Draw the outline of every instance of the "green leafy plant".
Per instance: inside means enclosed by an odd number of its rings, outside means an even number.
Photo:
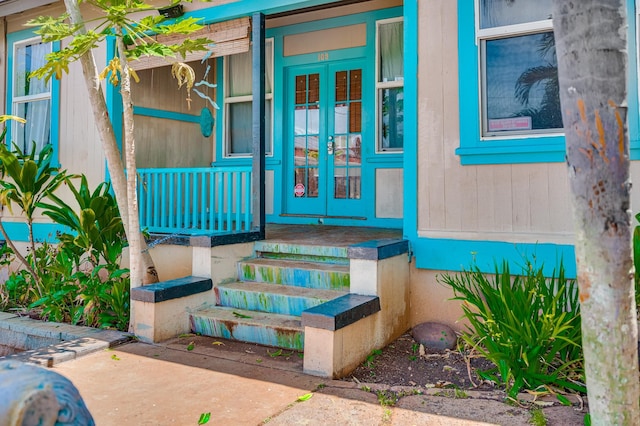
[[[506,260],[501,267],[496,265],[493,279],[489,278],[476,266],[457,275],[444,275],[439,277],[439,281],[451,287],[454,292],[454,300],[461,300],[464,316],[469,324],[462,338],[496,366],[492,369],[478,373],[484,378],[505,385],[509,396],[513,398],[522,388],[535,389],[548,386],[585,392],[581,343],[580,309],[577,286],[574,280],[567,279],[562,265],[548,278],[544,276],[542,268],[537,268],[528,261],[519,275],[512,275]]]
[[[47,143],[38,153],[34,142],[30,153],[25,154],[14,144],[14,151],[10,151],[4,142],[7,130],[6,127],[0,135],[0,203],[6,206],[12,214],[12,206],[15,204],[21,208],[28,228],[29,240],[31,253],[35,252],[35,242],[33,232],[33,222],[38,203],[46,196],[60,186],[67,178],[66,172],[52,165],[53,161],[53,147]],[[39,276],[34,269],[34,265],[29,263],[17,249],[7,234],[0,219],[0,232],[16,256],[31,273],[37,282]]]
[[[118,267],[125,239],[123,226],[115,200],[107,183],[101,183],[93,192],[89,188],[86,177],[82,176],[79,187],[73,185],[72,177],[52,166],[52,148],[48,145],[36,155],[34,146],[30,154],[24,154],[18,149],[10,153],[4,144],[0,144],[0,160],[4,179],[0,180],[0,202],[9,207],[16,203],[22,210],[29,230],[30,247],[26,257],[19,253],[0,224],[0,230],[9,244],[0,251],[0,265],[9,266],[17,257],[26,268],[13,271],[5,283],[0,285],[0,306],[4,309],[28,309],[37,313],[44,319],[60,322],[126,330],[129,322],[129,285],[128,270]],[[36,209],[40,209],[55,222],[64,226],[69,230],[56,235],[60,243],[56,245],[46,242],[36,243],[33,238],[32,226]],[[53,193],[66,183],[78,205],[75,209]],[[1,133],[0,141],[4,139],[5,133]]]
[[[364,365],[370,368],[373,367],[375,359],[382,354],[382,350],[378,349],[373,349],[370,353],[366,358],[364,362]]]
[[[638,310],[640,306],[640,225],[636,225],[634,229],[633,236],[633,251],[634,273],[635,294],[636,308]],[[640,222],[640,213],[635,214],[636,221]]]

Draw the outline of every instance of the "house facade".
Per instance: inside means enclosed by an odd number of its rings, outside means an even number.
[[[253,45],[252,28],[256,12],[264,17],[264,170],[264,213],[266,223],[300,225],[399,228],[410,245],[409,325],[431,320],[454,324],[461,312],[448,289],[437,282],[438,273],[459,271],[475,262],[488,272],[504,258],[519,266],[528,257],[552,269],[561,258],[570,275],[575,276],[574,236],[556,78],[550,0],[426,0],[422,1],[378,0],[360,1],[296,0],[252,1],[218,0],[183,4],[185,15],[201,18],[208,36],[216,42],[211,52],[189,58],[200,84],[187,102],[185,89],[178,90],[167,63],[141,61],[134,65],[142,81],[133,88],[136,119],[137,158],[142,178],[141,219],[154,233],[188,233],[184,220],[174,220],[176,216],[209,217],[227,214],[235,224],[251,222],[250,173],[253,167],[252,108]],[[0,78],[4,112],[27,117],[27,125],[12,124],[7,136],[19,145],[30,140],[54,145],[61,168],[87,175],[94,184],[107,178],[105,163],[79,66],[70,66],[69,75],[45,85],[25,84],[24,73],[36,68],[46,53],[60,46],[42,43],[23,23],[39,15],[61,15],[64,3],[44,0],[0,1],[3,32]],[[629,30],[629,131],[632,161],[640,158],[640,133],[638,106],[637,4],[627,1]],[[221,178],[224,188],[214,197],[213,186],[201,186],[198,193],[188,190],[197,180],[176,180],[181,169],[199,173],[230,173]],[[106,84],[107,101],[116,129],[121,128],[118,90]],[[27,228],[5,211],[3,220],[13,238],[25,240]],[[42,218],[36,228],[36,238],[43,239],[55,233],[52,225]],[[95,54],[102,67],[114,50],[108,44]],[[198,197],[200,208],[179,212],[162,206],[193,204]],[[164,254],[189,261],[188,247]],[[177,182],[159,206],[153,199]],[[633,178],[640,174],[637,161],[632,163]]]

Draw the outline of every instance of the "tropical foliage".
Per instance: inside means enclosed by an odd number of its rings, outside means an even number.
[[[100,327],[127,329],[129,316],[129,287],[128,270],[119,267],[124,241],[124,230],[117,206],[107,183],[102,183],[92,192],[85,176],[80,176],[80,184],[77,188],[73,182],[78,176],[70,176],[51,165],[51,150],[48,146],[37,154],[24,155],[20,150],[9,151],[3,143],[4,133],[0,138],[0,158],[5,177],[0,182],[0,202],[9,207],[15,203],[22,209],[29,231],[30,249],[26,255],[20,253],[0,224],[1,229],[8,244],[0,252],[0,265],[12,270],[6,282],[0,284],[0,309],[28,311],[44,319]],[[68,230],[57,235],[58,244],[36,243],[33,237],[33,220],[36,209],[41,209],[42,213]],[[71,206],[54,193],[63,185],[68,187],[77,206]],[[23,268],[15,270],[15,258],[21,260]]]
[[[506,260],[502,265],[496,265],[494,278],[486,275],[476,266],[457,275],[442,275],[439,280],[453,289],[456,301],[460,299],[468,327],[462,336],[463,340],[496,366],[480,373],[482,377],[505,386],[510,397],[515,398],[518,392],[524,388],[541,392],[553,392],[557,389],[585,392],[581,341],[580,308],[577,285],[574,280],[567,279],[561,264],[550,278],[544,276],[542,267],[536,267],[528,261],[518,275],[513,275]]]

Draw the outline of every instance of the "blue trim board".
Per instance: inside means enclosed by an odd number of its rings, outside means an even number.
[[[53,243],[58,243],[59,241],[56,236],[58,232],[63,232],[70,233],[70,229],[61,225],[49,223],[35,223],[33,226],[34,240],[37,242],[41,242],[45,241]],[[17,222],[3,221],[3,225],[9,237],[12,241],[19,242],[28,242],[28,228],[26,222]],[[0,241],[5,239],[0,236]]]
[[[522,268],[527,260],[532,262],[539,266],[543,265],[544,274],[550,276],[561,260],[565,268],[565,275],[569,278],[576,278],[575,246],[546,243],[516,243],[485,241],[419,238],[413,244],[414,254],[419,253],[416,257],[416,267],[426,269],[458,272],[477,265],[485,274],[495,272],[495,265],[500,264],[505,260],[509,262],[510,270],[515,272]]]
[[[185,17],[193,17],[203,19],[203,22],[207,24],[250,15],[256,12],[260,12],[269,15],[277,13],[285,12],[297,9],[317,6],[336,2],[336,0],[270,0],[266,2],[262,0],[245,0],[241,1],[235,1],[216,6],[209,8],[192,11],[185,13]]]
[[[196,123],[200,123],[200,115],[188,114],[177,112],[156,109],[136,106],[135,105],[133,111],[135,115],[136,115],[180,121],[185,122]]]
[[[404,215],[403,222],[403,236],[412,241],[417,238],[417,230],[418,188],[417,184],[418,166],[418,133],[417,129],[418,117],[417,100],[418,50],[418,6],[416,1],[409,1],[404,3],[404,47],[405,51],[404,60],[404,115],[405,119],[404,126],[404,154],[403,161],[404,175],[403,179],[404,185],[403,198],[404,202],[403,211]],[[405,54],[408,52],[415,52],[415,54]]]
[[[635,0],[627,0],[627,26],[628,24],[627,49],[628,58],[627,67],[628,76],[627,81],[627,102],[628,106],[627,115],[627,121],[630,151],[630,159],[635,160],[640,159],[640,108],[638,96],[639,95],[638,78],[639,69],[637,45],[637,25]]]

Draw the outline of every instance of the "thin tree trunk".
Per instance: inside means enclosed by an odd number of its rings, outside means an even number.
[[[92,52],[88,51],[80,57],[84,77],[95,120],[100,136],[107,163],[108,170],[128,241],[130,242],[133,234],[140,234],[139,224],[135,229],[130,227],[130,219],[127,192],[127,184],[120,152],[109,116],[104,95],[100,81],[98,69]],[[138,237],[142,251],[142,262],[145,273],[143,277],[143,284],[158,282],[158,277],[155,266],[146,246],[144,238]],[[77,0],[65,0],[66,9],[69,14],[71,22],[81,26],[79,33],[86,32]]]
[[[6,242],[13,251],[14,254],[18,259],[31,274],[35,280],[39,282],[40,276],[33,268],[19,251],[11,239],[10,239],[2,222],[2,217],[0,217],[0,234],[2,235]]]
[[[583,345],[590,412],[594,425],[640,425],[639,405],[640,389],[638,378],[637,325],[630,242],[631,234],[629,163],[629,150],[626,129],[627,110],[626,97],[627,56],[625,4],[624,0],[554,0],[553,15],[563,120],[566,136],[567,159],[576,232],[576,257],[581,306]]]
[[[133,107],[131,95],[131,83],[130,72],[125,55],[125,47],[122,38],[122,28],[117,26],[116,31],[117,48],[120,60],[121,72],[121,94],[123,102],[124,141],[125,161],[127,172],[127,193],[130,230],[139,229],[139,224],[137,190],[136,186],[137,178],[133,113]],[[131,288],[136,287],[140,285],[142,281],[141,274],[141,263],[140,259],[142,251],[140,233],[138,232],[131,232],[129,243],[130,272]]]

